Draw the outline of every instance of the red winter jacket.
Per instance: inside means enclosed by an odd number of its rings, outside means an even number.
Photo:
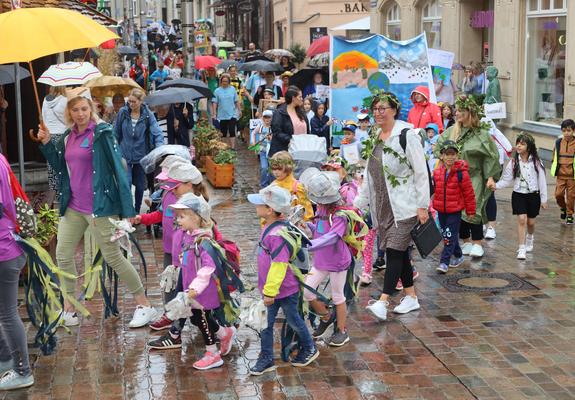
[[[437,124],[440,134],[444,131],[441,110],[439,106],[429,102],[429,89],[425,86],[418,86],[411,92],[411,99],[415,106],[409,111],[407,122],[413,124],[415,128],[420,128],[425,129],[428,123],[433,123]],[[420,103],[413,102],[413,97],[415,93],[419,93],[425,97],[424,101]]]
[[[453,213],[461,211],[465,209],[467,215],[474,215],[476,210],[476,203],[474,191],[468,169],[468,165],[466,161],[462,160],[456,160],[447,177],[446,176],[446,168],[441,161],[434,171],[434,175],[435,189],[433,203],[433,208],[441,213]]]

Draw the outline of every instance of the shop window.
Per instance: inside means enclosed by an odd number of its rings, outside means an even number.
[[[442,8],[438,0],[431,0],[425,2],[422,7],[422,29],[426,34],[428,46],[430,48],[441,48],[441,16]]]
[[[538,0],[537,9],[527,12],[526,70],[525,89],[525,120],[555,125],[559,125],[563,117],[565,85],[566,35],[566,20],[567,6],[566,1],[552,1]],[[563,8],[556,8],[559,4]]]
[[[394,2],[392,6],[388,9],[387,13],[386,24],[386,36],[394,40],[401,40],[401,22],[400,9],[397,3]]]

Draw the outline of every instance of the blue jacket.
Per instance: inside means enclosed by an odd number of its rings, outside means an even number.
[[[155,148],[163,145],[163,135],[155,117],[146,105],[142,105],[139,118],[134,129],[132,128],[130,108],[126,105],[120,109],[114,124],[114,133],[119,144],[122,156],[129,164],[139,163],[142,158]]]
[[[122,218],[127,218],[135,216],[135,212],[131,191],[128,185],[127,175],[111,125],[104,123],[99,123],[95,129],[93,143],[93,211],[94,217],[118,216]],[[60,178],[60,215],[64,215],[69,203],[71,195],[69,171],[65,159],[65,146],[70,130],[69,128],[62,138],[56,142],[52,141],[45,145],[40,145],[40,149],[43,154],[55,172]]]

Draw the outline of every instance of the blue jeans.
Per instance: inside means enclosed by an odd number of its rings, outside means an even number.
[[[273,330],[277,314],[281,307],[289,325],[297,333],[302,350],[306,351],[314,348],[313,340],[303,319],[298,312],[297,307],[298,306],[299,292],[292,295],[281,299],[276,299],[272,305],[267,307],[268,327],[261,331],[261,352],[259,357],[269,361],[273,361],[274,342],[273,337]]]
[[[260,167],[260,187],[263,188],[268,186],[272,181],[271,176],[269,170],[269,161],[265,153],[260,153],[259,155]]]
[[[461,223],[461,212],[451,213],[438,213],[438,216],[441,229],[444,240],[444,247],[441,256],[440,262],[449,266],[451,256],[454,256],[458,258],[462,256],[462,251],[459,244],[459,230]]]
[[[146,188],[146,176],[142,166],[139,163],[129,164],[128,165],[128,183],[131,190],[132,184],[136,187],[135,194],[135,209],[137,214],[141,213],[140,212],[141,206],[144,192]]]

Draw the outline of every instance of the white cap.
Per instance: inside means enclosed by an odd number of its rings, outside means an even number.
[[[190,182],[193,184],[198,184],[202,182],[203,178],[201,172],[194,166],[191,163],[188,162],[184,163],[176,163],[171,166],[168,171],[167,176],[169,180],[177,181],[184,183]]]
[[[359,121],[364,120],[369,118],[369,114],[365,113],[359,113],[361,114],[357,114],[357,118]]]
[[[262,189],[256,194],[249,194],[247,197],[249,202],[256,205],[266,205],[275,211],[283,214],[287,214],[290,212],[292,197],[288,190],[272,184]]]
[[[272,117],[273,115],[273,111],[271,110],[267,110],[267,108],[264,112],[263,110],[262,116],[265,117]]]
[[[169,155],[161,162],[160,167],[168,169],[174,164],[177,163],[190,163],[190,161],[184,158],[177,155]]]
[[[317,204],[331,204],[341,200],[341,196],[339,192],[340,184],[340,177],[337,172],[325,171],[321,171],[313,167],[307,169],[300,175],[299,180],[304,186],[310,200]]]
[[[188,209],[191,210],[201,217],[205,221],[211,221],[211,207],[202,196],[197,196],[191,192],[185,194],[175,203],[169,206],[174,209],[184,210]]]

